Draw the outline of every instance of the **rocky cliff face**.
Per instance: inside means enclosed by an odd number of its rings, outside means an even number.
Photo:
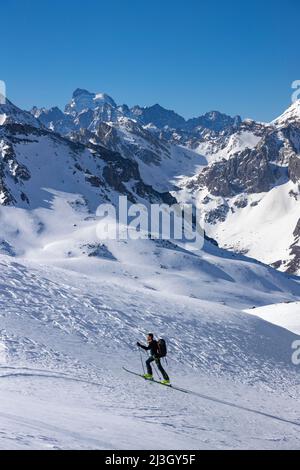
[[[257,146],[252,149],[247,148],[240,152],[234,154],[227,159],[213,163],[204,169],[199,175],[197,179],[193,179],[186,187],[196,189],[198,184],[201,188],[206,187],[212,195],[226,197],[231,197],[243,193],[251,194],[265,192],[270,190],[274,184],[284,178],[287,172],[283,164],[288,162],[290,175],[295,178],[298,173],[298,158],[290,148],[288,148],[289,141],[287,142],[279,136],[277,131],[273,131],[260,140]]]
[[[297,181],[300,185],[300,155],[293,155],[290,159],[288,167],[289,176],[292,182],[297,183]]]
[[[277,169],[272,166],[263,151],[259,152],[251,151],[246,150],[240,154],[234,156],[227,161],[218,162],[211,166],[204,169],[197,179],[186,186],[190,189],[195,189],[198,184],[200,188],[206,187],[209,192],[214,196],[231,197],[243,193],[256,193],[268,191],[275,182],[276,178]]]

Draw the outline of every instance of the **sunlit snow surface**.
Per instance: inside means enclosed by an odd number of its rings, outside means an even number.
[[[299,383],[299,367],[293,366],[291,359],[293,341],[298,338],[296,334],[245,312],[253,307],[299,301],[300,285],[285,275],[241,256],[227,253],[207,243],[204,250],[195,255],[152,240],[130,241],[105,241],[105,248],[96,250],[96,221],[71,203],[77,195],[51,192],[51,206],[31,211],[2,207],[0,211],[1,221],[0,290],[0,449],[154,449],[300,448]],[[150,331],[166,338],[169,349],[167,369],[173,383],[203,395],[189,395],[148,382],[123,372],[122,365],[141,373],[140,355],[134,344]]]
[[[251,309],[246,311],[276,325],[283,327],[300,336],[300,302],[290,302],[288,303],[283,303],[272,305],[263,306],[256,309]]]

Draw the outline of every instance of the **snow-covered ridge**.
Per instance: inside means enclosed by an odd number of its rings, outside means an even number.
[[[296,100],[285,112],[273,121],[272,122],[273,125],[281,127],[291,123],[300,123],[300,100]]]
[[[43,126],[31,113],[22,110],[13,104],[7,99],[6,100],[5,104],[0,104],[0,126],[3,126],[5,124],[15,123],[24,125],[28,125],[39,128]]]

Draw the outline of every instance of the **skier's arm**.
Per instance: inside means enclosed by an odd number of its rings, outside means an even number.
[[[137,346],[138,346],[145,350],[149,350],[150,348],[150,346],[146,346],[141,344],[138,342],[137,341]]]

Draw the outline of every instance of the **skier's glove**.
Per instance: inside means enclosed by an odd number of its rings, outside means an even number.
[[[136,343],[138,347],[141,347],[141,344],[138,342]]]

